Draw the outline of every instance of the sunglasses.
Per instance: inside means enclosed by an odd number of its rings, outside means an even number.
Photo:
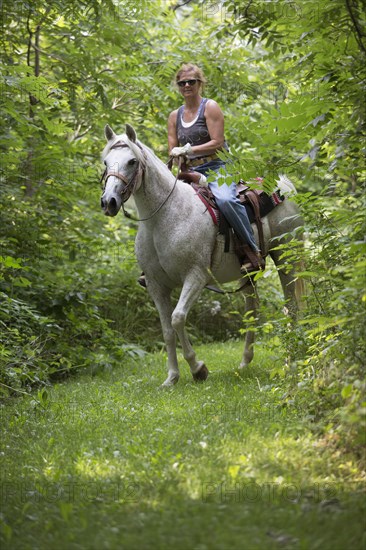
[[[196,79],[190,79],[188,80],[182,80],[177,82],[177,85],[180,87],[185,87],[187,83],[189,86],[193,86],[198,81],[200,80]]]

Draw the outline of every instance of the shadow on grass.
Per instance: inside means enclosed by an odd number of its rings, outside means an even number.
[[[358,487],[348,487],[344,491],[329,483],[305,485],[270,483],[259,484],[250,479],[214,481],[209,474],[196,482],[188,477],[181,483],[178,473],[169,479],[155,479],[147,474],[144,480],[136,482],[132,476],[125,478],[119,474],[105,478],[96,476],[92,479],[75,472],[66,479],[54,481],[42,476],[31,476],[2,484],[3,526],[3,548],[17,548],[36,547],[40,549],[66,547],[71,550],[79,548],[122,548],[163,549],[172,547],[176,549],[199,548],[212,549],[243,548],[254,550],[285,548],[359,549],[363,548],[363,523],[365,504]]]

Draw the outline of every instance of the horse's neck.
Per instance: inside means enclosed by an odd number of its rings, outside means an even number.
[[[164,169],[161,174],[155,165],[153,168],[147,166],[145,171],[143,183],[134,195],[135,201],[140,217],[149,216],[164,203],[174,186],[175,178],[172,174],[166,172]]]

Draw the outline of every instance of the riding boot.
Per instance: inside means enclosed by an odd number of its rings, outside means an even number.
[[[238,245],[237,252],[241,265],[240,271],[244,275],[256,271],[263,270],[265,267],[265,261],[260,252],[258,251],[254,251],[247,243],[239,242]]]

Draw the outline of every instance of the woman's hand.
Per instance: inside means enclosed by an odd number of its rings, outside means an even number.
[[[181,147],[173,147],[170,154],[174,157],[185,156],[192,154],[192,147],[190,143],[188,143]]]

